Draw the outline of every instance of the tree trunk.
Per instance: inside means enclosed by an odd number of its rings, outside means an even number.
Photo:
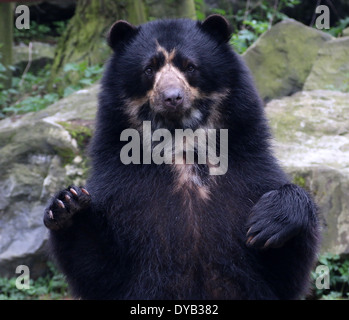
[[[89,65],[100,64],[105,62],[111,51],[106,45],[105,36],[108,29],[116,20],[123,19],[128,21],[133,24],[137,25],[147,21],[148,17],[157,18],[171,18],[182,17],[196,19],[195,5],[194,0],[90,0],[79,0],[77,3],[75,14],[69,23],[65,32],[61,37],[57,47],[54,60],[51,71],[51,78],[49,82],[49,89],[51,89],[55,79],[59,79],[64,66],[68,63],[75,62],[77,63],[87,61]]]
[[[146,22],[148,17],[147,18],[146,8],[144,2],[145,1],[135,0],[129,0],[127,1],[126,12],[126,19],[131,23],[137,25]]]
[[[185,18],[196,19],[195,3],[194,0],[145,0],[147,5],[149,9],[149,17],[154,19],[171,18]]]
[[[176,3],[177,9],[177,17],[188,18],[192,19],[196,19],[196,15],[195,6],[194,0],[181,0],[179,1],[173,1]]]
[[[8,67],[12,65],[13,59],[13,7],[12,3],[0,3],[0,51],[1,57],[0,61],[6,69],[5,74],[6,79],[0,79],[3,84],[5,88],[9,88],[11,85],[11,79],[12,73],[10,68]]]
[[[105,37],[109,28],[115,20],[123,19],[137,25],[147,20],[146,12],[143,0],[78,0],[76,10],[74,15],[60,39],[57,47],[54,60],[51,71],[51,77],[49,87],[54,83],[54,79],[59,77],[66,63],[87,61],[89,65],[100,64],[104,62],[109,55],[110,51],[106,44]]]

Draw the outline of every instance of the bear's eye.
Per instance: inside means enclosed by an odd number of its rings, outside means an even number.
[[[153,75],[153,69],[151,67],[147,67],[144,71],[145,74],[150,77],[151,76]]]
[[[196,69],[194,65],[193,64],[189,64],[186,69],[187,72],[190,73],[194,72]]]

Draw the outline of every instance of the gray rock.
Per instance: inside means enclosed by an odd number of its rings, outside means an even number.
[[[349,92],[349,37],[344,37],[329,41],[323,44],[318,53],[318,55],[314,63],[311,71],[304,85],[304,90],[313,90],[322,89],[337,90],[345,92]]]
[[[84,147],[92,133],[97,103],[97,96],[98,84],[86,90],[81,90],[39,112],[24,115],[20,117],[8,118],[0,121],[0,252],[0,276],[15,276],[15,268],[20,264],[28,265],[33,277],[40,275],[45,270],[44,265],[47,258],[44,248],[47,238],[47,232],[42,222],[43,211],[49,198],[56,192],[70,184],[84,184],[87,172],[86,156],[84,152]]]
[[[267,104],[266,109],[275,137],[275,151],[278,158],[286,170],[293,178],[296,183],[311,191],[314,195],[324,221],[322,252],[341,253],[349,253],[349,122],[349,93],[344,93],[333,91],[318,90],[307,92],[302,92],[278,100],[274,100]]]
[[[342,32],[342,36],[345,37],[349,36],[349,27],[345,28]]]
[[[306,26],[294,20],[291,19],[282,21],[263,34],[242,56],[251,70],[255,80],[257,88],[263,100],[268,101],[275,98],[286,96],[301,90],[314,62],[317,57],[318,51],[324,43],[333,38],[328,34]]]

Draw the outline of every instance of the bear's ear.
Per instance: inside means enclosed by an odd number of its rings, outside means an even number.
[[[108,33],[107,38],[108,45],[114,50],[122,48],[137,32],[138,30],[137,28],[126,21],[122,20],[119,20],[114,23],[111,27]]]
[[[224,42],[228,42],[231,36],[232,32],[232,28],[229,22],[222,16],[217,14],[214,14],[209,16],[202,22],[201,27],[202,29],[213,37],[220,42],[222,41]]]

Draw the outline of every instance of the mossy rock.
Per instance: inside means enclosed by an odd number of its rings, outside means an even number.
[[[324,90],[298,92],[291,96],[269,102],[266,106],[266,110],[274,136],[274,147],[275,153],[281,164],[290,175],[293,182],[299,185],[312,193],[319,208],[323,229],[322,252],[329,252],[343,254],[349,254],[349,122],[349,93]]]
[[[59,122],[60,126],[61,124],[77,142],[78,146],[81,150],[85,150],[90,141],[91,138],[93,133],[93,129],[91,127],[91,122],[77,121],[72,121],[70,122]]]
[[[332,40],[325,43],[319,50],[317,58],[314,63],[311,71],[305,82],[304,87],[305,90],[315,90],[319,89],[336,90],[344,92],[349,92],[349,37],[345,37]]]
[[[32,276],[39,275],[45,266],[44,262],[48,257],[43,251],[47,238],[47,231],[42,222],[43,212],[49,198],[59,190],[71,184],[81,185],[85,183],[88,172],[88,158],[85,151],[93,132],[95,115],[96,115],[98,84],[89,88],[76,92],[41,111],[5,119],[0,121],[0,232],[1,236],[0,247],[0,276],[13,275],[16,266],[22,264],[28,265]]]
[[[349,27],[345,28],[342,32],[342,36],[344,37],[348,37],[349,35]]]
[[[292,19],[288,19],[278,23],[260,37],[242,56],[251,70],[256,83],[257,88],[263,100],[268,101],[272,99],[290,95],[302,89],[317,56],[319,50],[325,42],[333,38],[328,34],[306,26]]]

